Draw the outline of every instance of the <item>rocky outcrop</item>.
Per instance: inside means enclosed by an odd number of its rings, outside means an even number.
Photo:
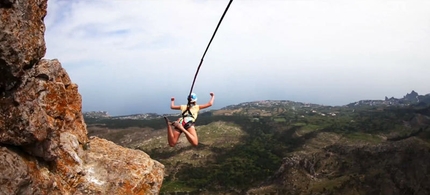
[[[46,14],[47,1],[33,0],[25,0],[21,1],[13,0],[0,0],[0,67],[0,92],[8,91],[19,85],[20,80],[19,78],[24,74],[23,70],[29,68],[38,62],[44,55],[46,50],[44,37],[45,26],[43,20]]]
[[[45,53],[44,28],[43,18],[46,14],[47,0],[0,0],[0,155],[0,194],[157,194],[163,182],[164,166],[158,162],[153,160],[144,152],[124,148],[106,140],[97,138],[88,139],[86,126],[84,122],[81,110],[81,97],[78,91],[78,86],[72,82],[67,73],[62,67],[59,61],[42,59]]]
[[[419,96],[419,94],[413,90],[411,91],[413,92],[407,94],[402,98],[405,100],[410,101],[414,102],[412,101],[417,101]]]

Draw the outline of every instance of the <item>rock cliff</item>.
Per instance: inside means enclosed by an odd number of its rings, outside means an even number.
[[[106,140],[94,137],[88,139],[86,126],[81,111],[81,97],[78,91],[78,86],[72,82],[58,60],[52,60],[42,59],[45,54],[46,48],[44,38],[45,25],[43,21],[47,11],[47,0],[0,0],[0,194],[158,194],[163,180],[164,166],[151,158],[144,152],[125,148]]]

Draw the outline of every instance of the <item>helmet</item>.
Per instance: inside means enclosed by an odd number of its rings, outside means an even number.
[[[188,100],[191,102],[196,102],[197,100],[197,95],[195,93],[191,93],[191,95],[189,95]]]

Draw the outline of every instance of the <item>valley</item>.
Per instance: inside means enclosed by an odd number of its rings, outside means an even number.
[[[404,194],[425,194],[429,192],[430,181],[428,160],[430,160],[430,102],[412,102],[402,100],[402,104],[376,104],[371,101],[363,101],[343,106],[327,106],[287,101],[271,101],[267,100],[230,106],[217,110],[201,113],[197,122],[196,127],[200,142],[197,147],[192,147],[182,135],[177,147],[169,147],[167,143],[165,122],[160,116],[149,119],[130,119],[106,117],[85,118],[89,135],[104,138],[126,147],[144,151],[154,159],[165,165],[166,171],[161,193],[166,194],[176,193],[205,194],[221,193],[228,194]],[[173,120],[179,116],[168,116]]]

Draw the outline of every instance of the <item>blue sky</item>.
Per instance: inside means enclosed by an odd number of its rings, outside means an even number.
[[[209,92],[215,92],[215,109],[243,102],[259,100],[288,100],[329,105],[342,105],[365,99],[382,99],[386,96],[399,98],[413,90],[423,95],[430,92],[430,1],[424,0],[359,0],[342,1],[338,0],[311,0],[307,1],[279,0],[234,0],[203,62],[194,89],[199,98],[199,103],[205,103],[210,99]],[[185,104],[194,75],[204,51],[229,0],[165,0],[161,1],[119,0],[48,0],[48,13],[45,18],[47,51],[45,59],[59,59],[74,83],[78,84],[83,100],[83,111],[107,111],[112,115],[121,115],[152,112],[159,113],[173,113],[169,107],[171,96],[176,97],[176,104]]]

